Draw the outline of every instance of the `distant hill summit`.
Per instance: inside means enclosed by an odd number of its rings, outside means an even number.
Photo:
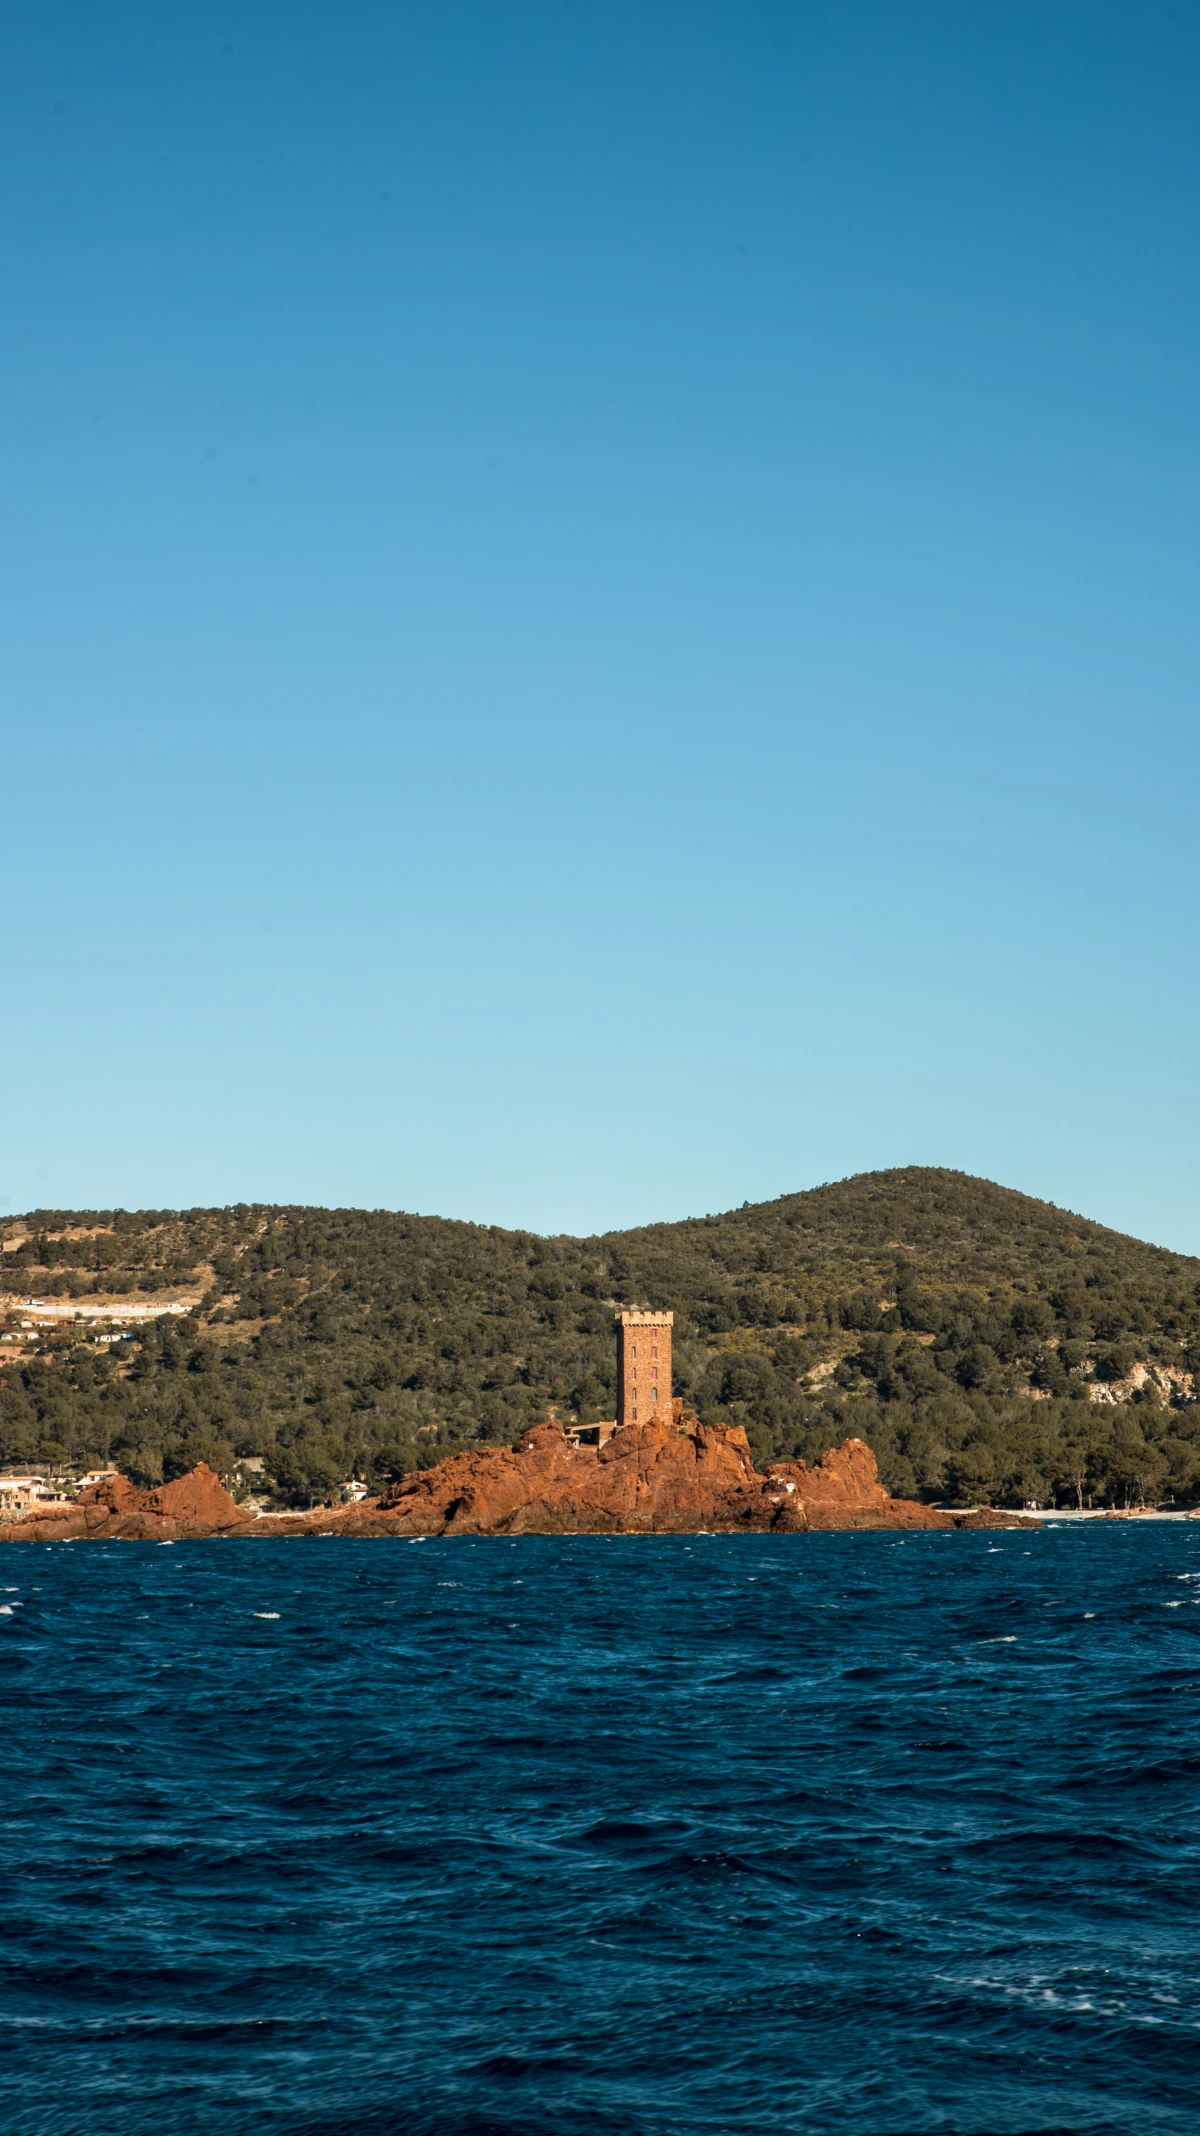
[[[146,1486],[205,1462],[226,1476],[254,1477],[294,1503],[324,1497],[355,1474],[378,1483],[472,1444],[506,1442],[551,1413],[585,1421],[614,1416],[613,1309],[642,1306],[674,1313],[674,1387],[708,1422],[744,1424],[757,1461],[816,1458],[829,1444],[857,1434],[877,1453],[884,1482],[895,1494],[956,1502],[1111,1501],[1200,1497],[1200,1260],[1154,1247],[1017,1192],[949,1170],[900,1166],[719,1214],[577,1240],[382,1211],[250,1206],[190,1211],[37,1211],[1,1226],[0,1462],[91,1468],[110,1460]]]

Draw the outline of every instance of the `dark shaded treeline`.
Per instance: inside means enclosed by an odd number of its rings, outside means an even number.
[[[814,1455],[853,1432],[868,1440],[894,1493],[961,1500],[1200,1497],[1200,1412],[1186,1375],[1200,1368],[1200,1265],[987,1182],[943,1170],[902,1167],[715,1216],[578,1241],[386,1212],[254,1207],[178,1212],[39,1212],[3,1226],[7,1238],[30,1234],[0,1267],[8,1297],[158,1297],[188,1286],[203,1293],[188,1318],[160,1322],[115,1355],[63,1333],[0,1374],[0,1461],[115,1462],[143,1483],[182,1473],[201,1458],[222,1471],[257,1454],[277,1488],[299,1502],[329,1492],[352,1470],[382,1480],[469,1443],[506,1441],[552,1408],[590,1420],[614,1414],[613,1304],[644,1303],[676,1311],[676,1387],[709,1421],[744,1424],[757,1460]],[[1111,1406],[1088,1398],[1097,1381],[1130,1396]],[[1131,1392],[1128,1375],[1140,1361],[1156,1374]]]

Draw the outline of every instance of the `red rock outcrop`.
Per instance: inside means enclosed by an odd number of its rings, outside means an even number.
[[[150,1501],[148,1510],[154,1515],[184,1524],[207,1524],[217,1531],[244,1522],[246,1515],[210,1468],[202,1463],[186,1475],[147,1494]]]
[[[764,1477],[755,1470],[745,1432],[739,1427],[706,1426],[676,1400],[671,1420],[624,1427],[597,1449],[574,1446],[556,1422],[533,1427],[512,1448],[464,1453],[401,1480],[378,1499],[341,1513],[311,1516],[314,1532],[418,1535],[556,1533],[665,1533],[883,1528],[951,1529],[977,1519],[890,1497],[880,1483],[875,1458],[864,1442],[852,1438],[809,1467],[802,1463],[773,1463]],[[1021,1525],[1018,1515],[992,1514],[991,1523]]]
[[[891,1497],[879,1481],[876,1459],[863,1440],[852,1438],[823,1454],[811,1468],[802,1462],[769,1464],[765,1491],[780,1507],[774,1526],[831,1529],[882,1527],[951,1528],[958,1525],[958,1518],[939,1509]]]
[[[676,1421],[629,1426],[617,1432],[599,1449],[572,1445],[558,1424],[546,1423],[527,1432],[512,1449],[466,1453],[404,1479],[381,1497],[371,1515],[373,1526],[386,1522],[388,1532],[422,1534],[665,1532],[765,1526],[761,1477],[756,1474],[743,1430],[708,1427],[691,1418],[683,1431]]]
[[[182,1478],[150,1491],[141,1491],[125,1476],[118,1473],[82,1490],[73,1505],[0,1527],[0,1540],[63,1540],[85,1537],[162,1541],[216,1535],[249,1525],[246,1516],[212,1470],[203,1462]]]
[[[556,1422],[535,1426],[511,1447],[464,1452],[404,1478],[375,1499],[342,1508],[319,1508],[306,1516],[247,1516],[204,1464],[171,1484],[144,1493],[119,1474],[83,1492],[70,1509],[0,1526],[0,1540],[58,1540],[79,1536],[160,1541],[217,1536],[398,1535],[408,1536],[773,1531],[868,1528],[950,1528],[968,1525],[1024,1525],[1016,1515],[958,1515],[890,1497],[878,1479],[875,1457],[863,1441],[851,1438],[809,1467],[801,1462],[772,1464],[765,1476],[756,1472],[743,1429],[706,1425],[676,1402],[669,1420],[624,1427],[598,1448],[573,1444]]]

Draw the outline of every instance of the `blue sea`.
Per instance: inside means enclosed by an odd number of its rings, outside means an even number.
[[[1200,2127],[1200,1528],[1112,1523],[1035,1533],[10,1545],[0,1550],[3,1875],[0,1885],[0,2130],[14,2136],[785,2136],[1195,2134]]]

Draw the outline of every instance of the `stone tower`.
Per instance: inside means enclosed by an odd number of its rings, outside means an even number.
[[[617,1426],[646,1422],[659,1415],[667,1423],[671,1417],[673,1312],[623,1311],[617,1320],[618,1371],[617,1380]]]

